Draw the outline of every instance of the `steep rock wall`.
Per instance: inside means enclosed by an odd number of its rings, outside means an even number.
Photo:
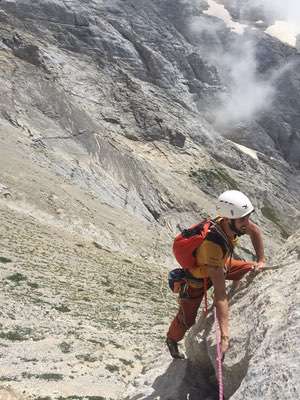
[[[251,273],[244,281],[240,289],[230,297],[230,325],[231,347],[226,355],[223,367],[225,391],[225,397],[236,400],[243,399],[281,399],[283,395],[285,399],[291,399],[298,398],[300,394],[299,375],[299,349],[297,344],[299,336],[300,325],[299,312],[299,294],[300,238],[299,232],[289,238],[271,265],[272,269],[255,275]],[[187,349],[189,357],[200,369],[207,372],[207,376],[211,375],[215,366],[215,331],[213,318],[211,314],[208,319],[201,318],[187,340]]]

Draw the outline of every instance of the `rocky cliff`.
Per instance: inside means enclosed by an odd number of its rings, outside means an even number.
[[[167,272],[174,264],[170,249],[177,224],[186,225],[214,212],[214,201],[219,193],[230,188],[245,191],[256,206],[255,220],[264,232],[266,251],[270,266],[287,239],[286,250],[300,239],[295,233],[299,227],[300,194],[299,175],[299,54],[296,48],[285,44],[250,25],[241,33],[234,32],[219,18],[207,14],[207,1],[120,1],[1,0],[0,5],[0,133],[1,291],[1,379],[4,395],[38,399],[93,398],[117,399],[125,397],[136,398],[137,393],[157,393],[161,398],[194,396],[201,390],[208,396],[215,396],[215,389],[200,372],[192,382],[186,378],[186,370],[170,363],[164,347],[164,335],[177,303],[168,291],[166,281]],[[272,348],[283,342],[268,313],[276,316],[291,343],[281,361],[291,372],[283,377],[288,385],[296,385],[297,369],[288,360],[296,357],[293,329],[300,324],[295,315],[289,323],[282,321],[296,304],[295,296],[287,295],[285,304],[276,308],[272,282],[278,293],[282,291],[281,273],[275,270],[253,280],[232,297],[232,324],[237,327],[239,314],[251,315],[254,311],[246,306],[258,296],[252,307],[267,305],[261,317],[265,324],[249,320],[235,336],[243,350],[236,344],[225,366],[226,395],[235,398],[254,398],[256,370],[250,368],[254,362],[266,372],[269,347],[262,335],[252,336],[254,323],[273,337]],[[293,259],[286,270],[288,286],[294,294],[298,261]],[[252,257],[250,244],[245,240],[238,249],[242,256]],[[190,360],[184,364],[188,371],[202,360]],[[156,377],[160,383],[154,390],[149,376]],[[182,384],[171,389],[169,384],[179,377]],[[274,387],[273,398],[282,394],[282,387]],[[232,374],[240,364],[241,371],[235,379]],[[262,384],[262,393],[269,393],[269,387]],[[187,343],[187,352],[194,352],[192,344]],[[263,372],[261,379],[267,381],[267,373]],[[280,379],[274,374],[271,383]],[[210,354],[206,349],[208,367]],[[193,334],[189,341],[198,340]],[[251,345],[257,339],[257,348]]]

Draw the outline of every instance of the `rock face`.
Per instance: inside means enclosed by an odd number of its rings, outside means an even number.
[[[91,133],[99,123],[130,138],[142,137],[147,140],[164,139],[175,145],[183,146],[186,128],[202,131],[198,121],[205,117],[211,121],[216,119],[219,131],[240,142],[268,153],[280,152],[286,160],[299,168],[299,123],[297,115],[299,107],[299,56],[296,50],[259,31],[249,31],[242,38],[235,35],[221,22],[202,13],[206,6],[205,0],[194,6],[192,2],[171,1],[141,2],[103,2],[88,4],[72,0],[67,5],[53,1],[38,1],[34,3],[23,0],[17,2],[4,0],[0,3],[3,14],[2,43],[18,58],[38,67],[37,71],[48,71],[47,82],[38,82],[44,78],[39,72],[35,84],[43,85],[43,94],[57,96],[64,87],[72,98],[72,107],[68,112],[77,114],[75,110],[80,109],[76,122],[78,133],[85,131],[88,124]],[[250,85],[254,89],[246,94],[236,92],[237,72],[243,76],[245,91]],[[235,69],[240,57],[244,57],[247,51],[249,68]],[[83,81],[89,106],[82,109],[80,99]],[[88,89],[90,80],[82,76],[93,75],[101,90],[95,90],[95,86]],[[60,109],[50,111],[59,118],[65,113],[63,97]],[[76,65],[90,65],[83,75],[76,73]],[[265,101],[249,115],[245,109],[253,108],[253,100],[260,104],[261,98]],[[40,97],[35,103],[41,112],[46,107],[38,104],[47,100]],[[233,118],[224,118],[224,111],[237,115]],[[102,108],[96,122],[93,117],[95,110]],[[73,55],[77,61],[68,66],[69,57]],[[232,100],[236,102],[229,108],[223,104]],[[179,111],[182,107],[197,114]],[[159,98],[166,90],[169,98]],[[216,109],[221,108],[222,123]],[[93,123],[86,117],[86,113],[92,115]],[[78,77],[71,82],[65,76]],[[225,51],[226,57],[217,57]],[[245,106],[236,112],[242,102]],[[257,97],[251,101],[250,95]],[[245,131],[241,138],[241,130]]]
[[[1,347],[0,379],[9,398],[53,399],[78,398],[134,399],[138,392],[170,398],[170,383],[180,375],[179,384],[172,394],[175,398],[197,397],[200,389],[208,398],[215,396],[215,390],[201,373],[194,374],[193,363],[170,364],[165,352],[161,355],[168,323],[176,309],[176,302],[167,289],[167,272],[174,264],[170,248],[178,225],[187,226],[215,211],[214,204],[218,194],[227,189],[240,189],[250,196],[257,210],[254,219],[262,228],[270,264],[285,240],[299,228],[300,193],[299,176],[299,55],[296,50],[257,30],[247,29],[242,36],[231,31],[222,20],[206,14],[207,1],[153,0],[98,1],[2,0],[0,5],[0,133],[1,293],[2,307],[0,331]],[[251,397],[256,370],[249,366],[258,356],[257,366],[267,360],[268,345],[262,335],[252,336],[254,319],[250,319],[236,338],[243,334],[241,357],[231,355],[226,366],[226,390],[228,395]],[[267,277],[273,275],[279,292],[283,285],[275,271],[262,276],[263,293],[257,294],[257,276],[249,293],[242,290],[233,296],[233,325],[237,323],[238,303],[243,307],[254,297],[268,304],[271,313],[285,313],[295,305],[292,296],[282,308],[270,299]],[[252,257],[253,253],[246,240],[239,248],[240,256]],[[287,272],[290,288],[297,284],[293,265]],[[248,348],[247,339],[257,339],[260,347]],[[245,347],[251,356],[249,365],[243,364]],[[274,347],[283,342],[280,335],[274,332]],[[235,380],[232,372],[242,364],[242,371]],[[292,346],[284,360],[295,356]],[[205,347],[206,365],[211,364]],[[294,372],[286,380],[294,383]],[[283,331],[287,327],[278,316]],[[295,336],[287,333],[291,344]]]
[[[299,282],[299,232],[290,237],[274,261],[274,269],[248,278],[237,292],[233,294],[230,300],[231,324],[231,349],[225,357],[224,368],[225,397],[233,399],[280,399],[283,394],[285,398],[299,397],[300,391],[298,376],[300,355],[296,345],[299,332],[299,298],[297,294]],[[208,321],[201,319],[188,340],[189,344],[188,350],[189,358],[194,360],[198,367],[203,370],[211,371],[215,363],[215,331],[212,327],[214,319],[211,315]],[[206,347],[204,354],[209,354],[209,358],[204,358],[198,353]],[[211,331],[207,335],[208,325],[211,325]],[[291,360],[288,355],[292,351],[293,355]]]

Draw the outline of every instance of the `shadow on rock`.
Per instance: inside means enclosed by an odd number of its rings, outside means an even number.
[[[164,374],[157,377],[153,383],[152,387],[154,390],[152,394],[144,397],[144,400],[152,400],[156,399],[165,400],[182,400],[186,399],[193,400],[213,400],[217,399],[216,393],[209,382],[207,382],[202,373],[193,363],[186,359],[187,360],[173,360]],[[137,400],[140,396],[136,396],[130,400]]]

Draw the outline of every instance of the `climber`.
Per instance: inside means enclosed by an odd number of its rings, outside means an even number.
[[[247,196],[237,190],[229,190],[220,195],[217,202],[217,209],[218,217],[212,220],[212,224],[201,245],[195,251],[196,267],[189,270],[188,272],[192,279],[187,279],[179,294],[179,310],[168,330],[166,342],[172,358],[184,358],[183,354],[178,351],[178,343],[184,336],[187,330],[195,323],[196,315],[204,295],[205,290],[214,287],[214,298],[221,334],[221,350],[224,355],[229,348],[228,303],[225,284],[225,280],[232,280],[236,288],[239,281],[248,271],[255,270],[260,271],[264,266],[265,261],[264,254],[264,249],[261,231],[250,219],[254,208]],[[246,261],[233,258],[233,249],[239,237],[245,234],[249,235],[257,257],[257,261]]]

